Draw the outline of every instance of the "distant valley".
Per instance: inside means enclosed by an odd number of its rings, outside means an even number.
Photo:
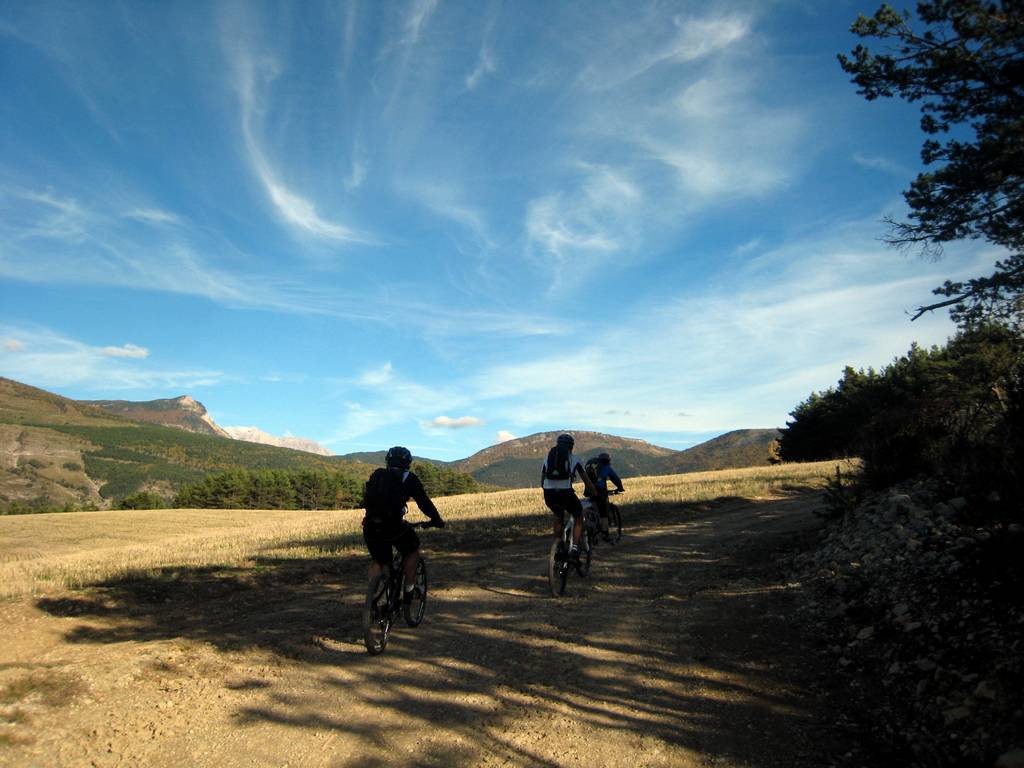
[[[201,481],[210,473],[230,470],[305,469],[347,473],[360,481],[383,462],[384,450],[335,456],[311,439],[272,436],[254,427],[222,427],[213,421],[203,404],[189,396],[141,402],[117,400],[77,401],[0,377],[0,511],[16,506],[45,509],[106,508],[125,496],[145,490],[169,499],[182,486]],[[736,430],[681,452],[635,439],[575,429],[576,452],[586,459],[604,450],[612,454],[614,466],[623,477],[677,473],[767,464],[770,446],[778,434],[776,429]],[[446,462],[420,456],[416,459],[446,472],[466,473],[487,487],[530,487],[539,484],[540,464],[559,432],[551,431],[502,442],[458,461]]]

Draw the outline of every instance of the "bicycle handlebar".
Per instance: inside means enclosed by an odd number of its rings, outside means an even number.
[[[430,520],[420,521],[409,523],[410,527],[414,528],[423,529],[427,528],[438,527],[434,525],[434,521]]]

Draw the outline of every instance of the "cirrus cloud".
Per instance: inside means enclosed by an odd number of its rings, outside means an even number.
[[[470,416],[465,416],[454,418],[442,415],[431,420],[422,422],[422,426],[429,429],[434,428],[459,429],[467,427],[478,426],[484,423],[481,419]]]
[[[126,344],[119,347],[111,346],[103,347],[101,351],[104,356],[111,357],[142,359],[149,357],[149,349],[132,344]]]

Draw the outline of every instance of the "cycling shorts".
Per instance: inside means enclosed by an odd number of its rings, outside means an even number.
[[[582,506],[581,502],[572,489],[544,489],[544,499],[547,506],[561,519],[565,511],[569,511],[575,519],[582,515]]]
[[[395,528],[378,528],[368,525],[364,521],[363,532],[364,541],[373,560],[383,565],[390,565],[392,561],[392,547],[396,549],[404,556],[419,549],[420,541],[414,529],[407,523],[403,521]]]

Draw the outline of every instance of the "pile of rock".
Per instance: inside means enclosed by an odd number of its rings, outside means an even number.
[[[851,702],[884,739],[919,764],[937,766],[970,765],[1024,768],[1024,527],[1020,523],[981,518],[964,498],[943,499],[937,483],[921,483],[892,489],[872,497],[825,528],[819,548],[795,559],[799,578],[814,585],[807,607],[808,619],[831,639],[829,650],[835,657],[835,669],[846,687],[857,693]]]

